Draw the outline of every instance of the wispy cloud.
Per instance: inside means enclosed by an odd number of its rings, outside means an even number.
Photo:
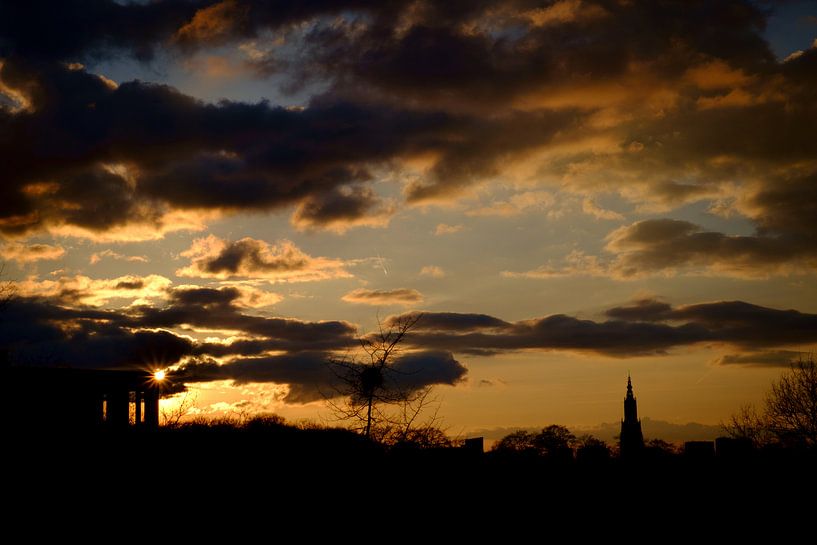
[[[414,289],[404,288],[400,288],[388,290],[374,290],[361,288],[352,291],[344,295],[341,299],[347,302],[352,303],[372,305],[410,305],[422,302],[423,298],[422,294]]]
[[[40,243],[28,245],[11,242],[0,246],[0,255],[3,259],[12,260],[22,264],[34,262],[42,260],[54,260],[62,258],[66,252],[62,246],[45,244]]]

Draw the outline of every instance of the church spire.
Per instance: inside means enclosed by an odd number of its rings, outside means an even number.
[[[634,395],[631,378],[628,372],[627,391],[624,401],[624,418],[621,423],[620,445],[622,457],[630,457],[642,449],[644,445],[641,424],[637,414],[637,401]]]

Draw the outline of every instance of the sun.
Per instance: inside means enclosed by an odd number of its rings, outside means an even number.
[[[164,380],[166,376],[166,374],[164,370],[155,371],[153,376],[155,380],[160,381]]]

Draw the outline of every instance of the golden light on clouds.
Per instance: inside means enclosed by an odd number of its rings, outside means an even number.
[[[247,278],[262,279],[272,282],[307,282],[352,277],[346,269],[347,265],[341,260],[322,257],[312,257],[301,250],[290,241],[282,240],[272,244],[248,237],[231,243],[210,234],[208,237],[196,239],[188,250],[182,252],[181,256],[189,258],[192,264],[176,271],[177,276],[184,277],[228,279],[233,278]]]

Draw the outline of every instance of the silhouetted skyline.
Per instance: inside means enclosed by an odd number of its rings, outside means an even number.
[[[278,413],[291,420],[328,418],[327,392],[335,391],[338,377],[326,362],[359,357],[360,338],[423,314],[390,363],[413,393],[433,388],[442,420],[459,434],[481,429],[536,428],[550,422],[583,429],[619,419],[621,379],[630,368],[652,421],[718,425],[746,403],[759,402],[788,363],[817,346],[817,219],[815,205],[817,14],[814,2],[742,0],[672,2],[593,0],[453,2],[436,1],[271,3],[251,0],[0,2],[0,287],[0,356],[3,366],[173,372],[201,415]],[[178,397],[161,401],[171,411]]]

